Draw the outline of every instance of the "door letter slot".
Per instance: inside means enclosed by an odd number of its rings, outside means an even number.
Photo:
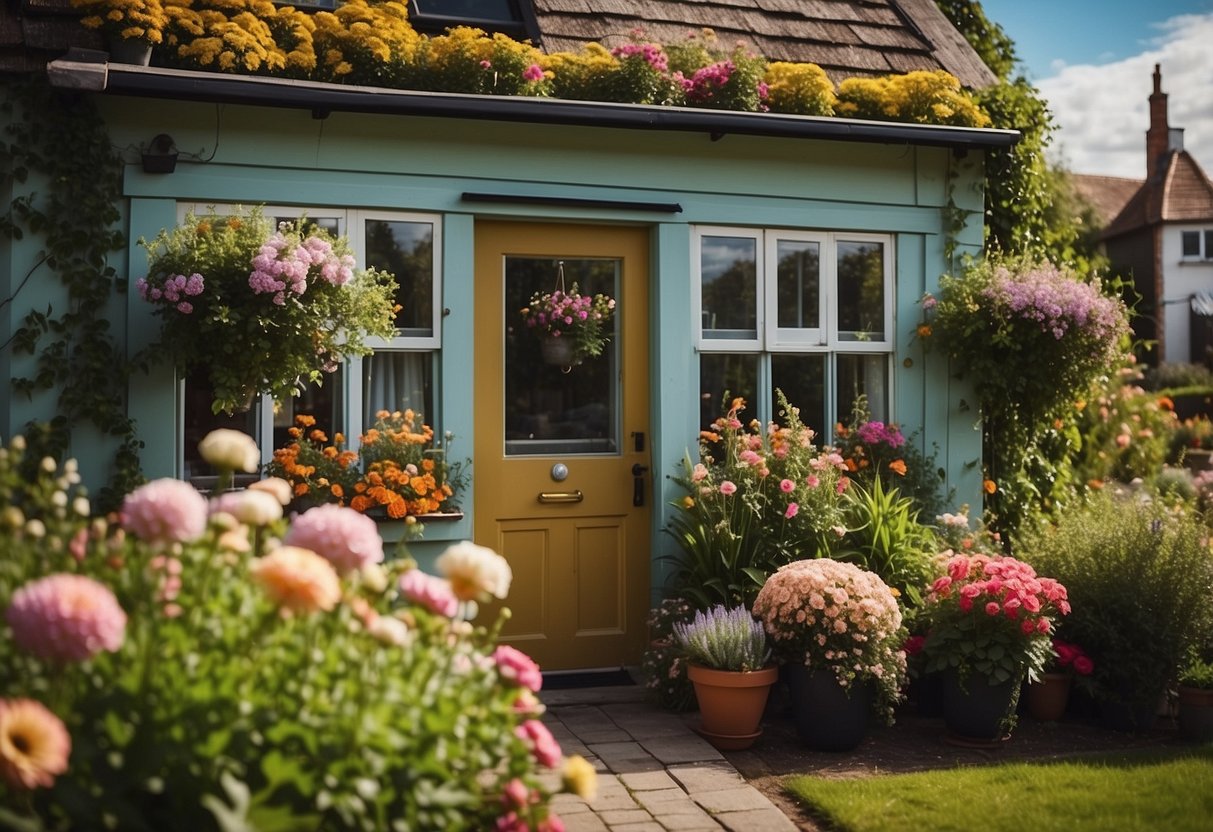
[[[557,503],[578,503],[582,501],[584,497],[582,490],[573,490],[575,491],[555,492],[540,492],[538,495],[538,502],[546,504]]]

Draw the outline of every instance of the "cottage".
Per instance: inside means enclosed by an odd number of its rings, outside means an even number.
[[[507,635],[549,669],[634,663],[643,648],[645,614],[666,573],[670,544],[663,531],[683,459],[728,392],[748,400],[748,417],[774,419],[775,389],[783,390],[825,442],[862,393],[876,418],[897,422],[942,469],[959,502],[981,505],[981,436],[969,391],[915,336],[921,299],[950,268],[948,254],[978,251],[982,240],[983,151],[1015,142],[1013,131],[643,105],[399,90],[116,63],[102,52],[65,51],[71,39],[39,35],[38,46],[6,44],[7,70],[47,74],[65,108],[84,101],[101,112],[110,144],[123,158],[117,224],[128,242],[109,264],[132,283],[146,271],[146,253],[137,243],[209,206],[264,205],[268,217],[306,217],[349,237],[363,264],[392,269],[401,283],[397,336],[277,413],[265,400],[230,421],[258,438],[267,460],[297,412],[312,413],[331,430],[358,437],[378,410],[412,408],[453,439],[449,452],[471,472],[458,517],[427,524],[424,541],[411,547],[423,565],[448,541],[470,538],[505,553],[515,571]],[[615,1],[601,14],[554,0],[474,5],[482,26],[525,35],[548,51],[587,41],[625,42],[628,29],[644,24],[657,39],[708,24],[727,42],[740,38],[770,58],[819,63],[833,78],[943,68],[973,87],[993,80],[967,44],[928,0],[799,3]],[[130,374],[124,407],[137,426],[141,467],[147,477],[200,475],[195,441],[215,423],[206,389],[160,362]],[[532,342],[521,337],[519,310],[534,292],[557,288],[562,280],[615,298],[614,335],[603,355],[576,366],[542,363]],[[11,349],[11,337],[31,310],[62,307],[65,290],[40,265],[37,238],[0,240],[1,363],[12,378],[30,376],[34,358]],[[137,292],[117,295],[104,315],[129,356],[154,340],[160,326]],[[60,401],[54,388],[4,397],[0,435],[55,417]],[[69,449],[95,484],[112,457],[114,443],[81,425]],[[27,1],[15,15],[6,4],[3,32],[44,32],[50,0]],[[450,23],[473,3],[411,3],[418,26]],[[36,177],[1,180],[10,203],[46,186]]]

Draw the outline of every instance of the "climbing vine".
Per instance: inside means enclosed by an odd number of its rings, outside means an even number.
[[[87,98],[54,92],[44,78],[31,77],[0,80],[0,104],[7,123],[0,141],[0,167],[11,182],[23,183],[35,176],[45,189],[16,196],[0,220],[0,233],[15,241],[30,236],[43,244],[27,274],[13,276],[11,297],[0,299],[0,306],[21,303],[21,293],[34,281],[44,281],[49,273],[64,287],[62,307],[30,308],[2,348],[35,357],[32,373],[11,379],[13,391],[31,398],[38,392],[58,389],[57,414],[47,425],[28,425],[25,430],[47,453],[61,457],[67,450],[73,430],[86,422],[118,442],[110,478],[97,504],[109,508],[141,478],[135,425],[127,414],[127,386],[131,365],[111,331],[107,313],[116,298],[126,292],[126,280],[108,263],[111,255],[124,249],[127,240],[117,226],[122,162],[113,150],[103,120]]]

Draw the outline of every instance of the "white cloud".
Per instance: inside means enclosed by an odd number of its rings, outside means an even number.
[[[1213,174],[1213,49],[1213,14],[1176,16],[1157,26],[1161,34],[1149,41],[1146,51],[1130,58],[1101,65],[1060,66],[1056,75],[1035,84],[1047,101],[1059,127],[1050,155],[1074,172],[1140,178],[1145,176],[1145,133],[1149,125],[1148,97],[1152,91],[1153,65],[1161,64],[1162,90],[1169,95],[1169,126],[1184,129],[1184,145],[1208,174]]]

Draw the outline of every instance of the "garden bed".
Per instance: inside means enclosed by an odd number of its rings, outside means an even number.
[[[792,717],[777,706],[768,710],[761,739],[751,749],[723,754],[742,776],[775,803],[802,830],[824,830],[783,788],[784,778],[799,774],[829,778],[854,778],[1015,761],[1053,761],[1083,755],[1147,748],[1189,748],[1194,745],[1177,738],[1173,720],[1161,717],[1153,730],[1140,732],[1116,732],[1103,727],[1094,719],[1070,718],[1054,723],[1040,722],[1022,715],[1010,739],[992,748],[965,747],[949,744],[942,718],[900,713],[894,727],[873,726],[860,746],[853,751],[842,753],[817,752],[806,749],[797,737]],[[694,723],[697,715],[687,717]]]

